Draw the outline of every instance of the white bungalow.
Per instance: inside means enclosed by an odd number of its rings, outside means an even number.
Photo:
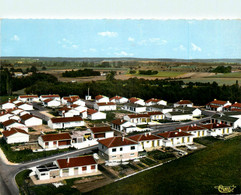
[[[47,99],[54,99],[58,101],[60,101],[61,100],[59,95],[42,95],[41,94],[40,99],[42,102]]]
[[[109,102],[109,97],[108,97],[101,95],[97,95],[95,98],[96,103],[104,103]]]
[[[151,111],[159,111],[163,113],[164,114],[170,112],[174,111],[173,110],[173,108],[168,106],[160,105],[154,105],[146,108],[148,109],[146,110]]]
[[[201,125],[201,127],[208,129],[208,134],[211,136],[219,136],[231,134],[233,132],[232,129],[233,129],[232,126],[224,124],[212,123],[208,124]]]
[[[146,107],[139,104],[129,103],[127,104],[125,104],[122,108],[127,111],[135,113],[142,113],[146,111]]]
[[[28,127],[36,126],[41,125],[42,125],[43,121],[42,123],[42,119],[39,119],[41,118],[28,114],[24,114],[26,115],[23,115],[19,118],[21,118],[21,122],[27,126]]]
[[[149,115],[147,114],[129,114],[131,115],[124,116],[124,120],[128,121],[137,125],[145,124],[149,124],[147,123],[151,122],[151,119]]]
[[[59,149],[66,148],[67,148],[71,146],[72,144],[72,139],[69,133],[61,133],[57,134],[48,134],[42,135],[38,137],[38,142],[41,147],[45,149],[54,149],[61,148]]]
[[[209,132],[208,128],[201,126],[195,125],[197,124],[192,124],[192,125],[181,127],[175,128],[178,130],[179,130],[189,133],[193,135],[193,138],[208,136],[209,136],[208,130]]]
[[[58,107],[62,104],[61,103],[59,100],[48,98],[50,99],[45,99],[43,102],[43,106],[48,107]]]
[[[17,107],[20,109],[25,110],[34,110],[33,107],[33,105],[32,104],[20,102],[21,103],[17,103],[16,106]]]
[[[94,109],[98,110],[99,111],[109,111],[116,110],[116,104],[112,102],[107,102],[103,103],[95,103],[94,105]]]
[[[133,160],[137,158],[138,158],[138,143],[135,141],[125,137],[113,137],[111,138],[110,138],[98,140],[99,144],[98,147],[99,151],[99,155],[107,161],[107,162],[112,163],[119,163],[123,161],[126,161]]]
[[[15,108],[16,106],[13,102],[13,100],[9,100],[9,101],[2,104],[2,109],[6,110]]]
[[[131,127],[136,128],[136,124],[122,119],[117,119],[113,121],[112,120],[111,125],[112,129],[122,132],[124,132],[129,133],[127,132],[126,132],[126,128],[129,127]]]
[[[144,106],[145,106],[145,104],[144,100],[139,98],[133,97],[129,99],[129,102],[134,104],[138,104]]]
[[[145,100],[146,106],[159,105],[165,105],[166,106],[167,105],[167,101],[162,100],[154,98],[152,98],[150,99],[146,101]]]
[[[155,135],[152,135],[151,132],[147,132],[149,133],[140,134],[127,137],[129,138],[137,142],[138,142],[139,146],[138,144],[138,151],[149,150],[157,149],[158,148],[162,147],[162,142],[163,138],[160,137]]]
[[[114,137],[114,131],[110,128],[112,127],[106,126],[102,126],[104,127],[92,127],[88,129],[92,132],[91,133],[93,138],[98,139],[103,139],[111,137]]]
[[[165,117],[167,120],[178,121],[188,120],[192,120],[193,118],[192,112],[188,111],[180,112],[182,111],[175,111],[173,112],[165,113]]]
[[[60,129],[71,128],[76,127],[85,126],[85,123],[82,118],[78,116],[73,116],[75,117],[65,117],[55,118],[51,118],[48,122],[48,126],[53,129]]]
[[[233,105],[228,101],[225,101],[213,99],[215,100],[210,102],[206,105],[206,109],[216,111],[223,111],[223,110],[225,106],[229,106]]]
[[[176,131],[170,131],[162,133],[156,134],[159,136],[163,138],[163,146],[168,147],[172,147],[184,145],[193,144],[193,137],[195,137],[191,134],[180,130]]]
[[[187,111],[192,112],[192,116],[195,117],[200,117],[202,115],[202,111],[198,108],[190,107],[178,107],[177,110],[180,111]]]
[[[10,117],[14,115],[13,114],[2,112],[0,115],[0,122],[4,122],[8,120],[9,120]]]
[[[156,112],[158,111],[154,112],[149,112],[147,113],[150,117],[152,122],[153,119],[154,120],[161,120],[165,118],[165,115],[161,112]]]
[[[11,119],[9,120],[8,120],[2,123],[4,131],[5,130],[10,130],[12,128],[17,128],[25,130],[27,133],[28,131],[27,125],[26,127],[24,124],[23,124],[15,120]]]
[[[185,107],[193,107],[193,103],[189,100],[181,100],[179,101],[175,103],[174,102],[174,107],[180,107],[178,106]]]
[[[216,123],[229,125],[233,127],[234,129],[236,128],[240,128],[241,126],[241,118],[240,118],[237,116],[235,116],[235,117],[231,115],[231,116],[221,113],[222,114],[216,114],[212,116],[211,115],[211,119],[210,122],[212,123]]]
[[[19,100],[23,102],[39,102],[39,97],[36,95],[20,95],[19,97],[18,95],[18,100]]]
[[[105,120],[106,118],[106,113],[100,112],[96,110],[92,109],[88,109],[87,112],[87,118],[91,120]]]
[[[110,98],[110,102],[112,102],[118,104],[123,104],[128,102],[128,99],[124,97],[119,96],[115,96],[115,97]]]
[[[5,139],[7,144],[21,143],[25,142],[29,142],[29,134],[24,130],[16,128],[12,128],[8,131],[4,131],[2,132],[3,136],[3,139]]]

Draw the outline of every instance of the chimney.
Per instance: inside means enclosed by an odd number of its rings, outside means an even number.
[[[193,125],[196,126],[196,124]]]
[[[8,102],[11,102],[11,99],[9,97]]]
[[[181,129],[179,129],[178,132],[181,132]]]
[[[122,136],[122,141],[124,141],[124,136]]]
[[[151,135],[151,132],[149,132],[149,135]]]
[[[237,104],[237,102],[234,103]]]
[[[146,138],[147,134],[147,133],[144,134]]]
[[[175,135],[179,134],[177,133],[179,132],[175,132]]]
[[[69,160],[70,158],[68,156],[67,160],[67,164],[69,164]]]
[[[215,102],[217,99],[214,99]]]

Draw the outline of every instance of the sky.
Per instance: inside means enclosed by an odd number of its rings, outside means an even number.
[[[235,58],[241,58],[241,20],[134,20],[124,20],[99,19],[85,20],[63,19],[59,20],[55,19],[3,19],[0,21],[1,31],[1,56],[52,57],[127,57],[150,58],[170,58],[193,59]]]

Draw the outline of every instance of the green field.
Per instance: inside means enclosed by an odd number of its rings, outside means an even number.
[[[236,187],[232,194],[236,194],[240,193],[240,162],[241,136],[228,140],[215,142],[206,148],[164,165],[136,175],[131,177],[95,190],[86,194],[132,194],[130,195],[139,194],[178,194],[219,194],[218,190],[214,187],[220,185],[227,186],[234,185]]]
[[[159,70],[158,74],[154,75],[145,75],[137,73],[135,74],[129,74],[129,75],[133,76],[137,76],[152,77],[175,77],[179,76],[183,74],[185,74],[185,72],[179,72],[165,71],[160,72]]]

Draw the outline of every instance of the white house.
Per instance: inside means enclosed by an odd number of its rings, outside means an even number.
[[[4,131],[2,132],[3,136],[3,139],[5,139],[7,144],[21,143],[25,142],[29,142],[29,134],[24,130],[16,128],[12,128],[8,131]]]
[[[58,107],[62,104],[61,103],[59,100],[48,98],[50,99],[46,99],[43,101],[43,105],[46,107]]]
[[[19,100],[23,102],[39,102],[39,97],[36,95],[20,95],[19,97],[18,95],[18,100]]]
[[[124,132],[129,133],[127,132],[126,132],[126,128],[129,127],[135,127],[136,129],[136,124],[122,119],[115,119],[115,120],[111,122],[111,127],[115,130],[122,132]]]
[[[91,120],[105,120],[106,118],[106,113],[100,112],[96,110],[92,109],[88,109],[87,112],[87,118]]]
[[[166,106],[167,105],[167,101],[162,100],[154,98],[152,98],[150,99],[146,101],[145,100],[146,106],[159,105],[165,105]]]
[[[80,112],[85,111],[88,109],[86,106],[81,106],[76,104],[72,104],[71,106],[70,104],[70,108],[71,108]]]
[[[58,101],[60,101],[61,100],[59,95],[55,94],[57,95],[53,94],[55,95],[42,95],[41,94],[40,99],[42,102],[47,99],[54,99]]]
[[[200,117],[202,115],[202,111],[198,108],[190,107],[177,107],[178,112],[179,111],[183,111],[186,112],[184,111],[191,112],[192,112],[192,116],[195,117]]]
[[[127,111],[135,113],[141,113],[146,111],[146,107],[141,105],[132,103],[127,103],[129,104],[125,104],[122,108]]]
[[[34,110],[33,107],[33,105],[28,103],[20,102],[21,103],[17,103],[16,106],[17,107],[20,109],[25,110]]]
[[[140,134],[127,137],[129,138],[137,142],[138,142],[138,151],[149,150],[157,149],[158,148],[162,147],[162,142],[163,138],[160,137],[155,135],[152,135],[151,132],[147,132],[149,133]]]
[[[10,112],[15,115],[19,115],[22,111],[23,113],[23,109],[17,108],[10,111]]]
[[[107,97],[102,95],[98,95],[95,97],[95,101],[98,103],[104,103],[109,102],[109,97]]]
[[[91,127],[89,128],[91,132],[93,138],[97,139],[101,139],[100,138],[102,139],[105,138],[114,137],[114,131],[110,128],[112,127],[106,126],[102,126],[104,127]]]
[[[214,123],[209,123],[211,124],[205,124],[200,126],[203,127],[207,129],[208,129],[208,134],[211,136],[218,136],[227,135],[232,133],[232,128],[233,130],[232,126],[224,124]]]
[[[118,104],[123,104],[128,102],[128,99],[124,97],[119,96],[115,96],[115,97],[110,98],[110,102],[112,102]]]
[[[148,122],[151,122],[151,119],[149,115],[147,114],[132,114],[124,116],[124,120],[128,121],[137,125],[146,124],[148,124]]]
[[[48,126],[53,129],[60,129],[71,128],[76,127],[85,126],[85,123],[82,118],[78,116],[73,116],[75,117],[67,117],[51,118],[48,122]]]
[[[145,104],[144,100],[139,98],[133,97],[129,99],[129,102],[134,104],[138,104],[144,106],[145,106]]]
[[[10,116],[9,119],[9,120],[12,119],[17,121],[21,121],[21,118],[17,115],[12,115],[14,116]]]
[[[168,106],[160,105],[154,105],[146,108],[148,109],[146,110],[151,111],[159,111],[163,113],[164,114],[170,112],[174,111],[173,110],[173,108]]]
[[[57,162],[57,166],[59,167],[60,171],[60,177],[79,176],[83,175],[88,176],[88,174],[90,175],[94,175],[99,174],[98,171],[98,166],[93,156],[81,156],[79,157],[70,158],[64,159],[58,159]]]
[[[179,129],[185,132],[189,133],[193,135],[193,138],[200,137],[209,136],[208,129],[204,127],[196,125],[197,124],[192,124],[192,125],[180,127],[176,128],[178,131]]]
[[[234,129],[240,127],[241,127],[241,118],[237,117],[239,116],[232,117],[234,116],[230,116],[220,113],[222,114],[216,114],[212,116],[211,117],[211,118],[210,122],[212,123],[216,123],[229,125],[233,127]]]
[[[16,106],[12,101],[14,100],[9,100],[9,101],[2,104],[2,109],[6,110],[15,108]]]
[[[16,128],[22,129],[26,131],[27,133],[28,129],[24,124],[23,124],[15,120],[11,119],[9,120],[8,120],[2,123],[4,131],[5,130],[10,130],[10,129],[15,127]]]
[[[225,106],[229,106],[233,105],[228,101],[225,101],[213,99],[215,100],[210,102],[206,105],[206,109],[216,111],[223,111],[223,110]]]
[[[241,111],[241,103],[236,102],[230,106],[230,111]]]
[[[149,112],[147,113],[150,117],[152,122],[153,119],[154,120],[161,120],[165,118],[165,115],[161,112],[155,111],[157,112]]]
[[[92,156],[81,156],[79,157],[70,158],[64,159],[59,159],[51,163],[50,163],[36,167],[36,171],[35,172],[39,180],[48,180],[50,179],[66,177],[77,176],[81,177],[82,175],[84,176],[101,174],[98,170],[98,166],[95,160]]]
[[[130,139],[125,137],[114,137],[110,138],[98,140],[99,144],[98,147],[99,151],[99,155],[103,158],[108,162],[113,163],[121,163],[122,161],[126,161],[133,160],[137,158],[138,158],[138,143],[133,140]]]
[[[181,100],[179,101],[175,103],[174,102],[174,107],[180,107],[178,106],[185,107],[193,107],[193,103],[189,100]]]
[[[64,108],[60,108],[59,111],[59,115],[61,115],[63,117],[68,117],[79,116],[80,114],[80,112],[78,110],[66,107],[62,107]]]
[[[95,103],[94,105],[94,109],[95,109],[99,111],[107,111],[116,110],[116,104],[112,102],[107,102],[103,103]]]
[[[195,137],[191,134],[180,130],[176,131],[170,131],[162,133],[156,134],[159,136],[163,138],[163,146],[168,147],[178,146],[183,145],[193,144],[193,137]]]
[[[9,120],[10,117],[14,115],[13,114],[2,112],[0,115],[0,122],[4,122],[8,120]]]
[[[70,147],[72,144],[72,139],[69,133],[60,133],[58,134],[48,134],[42,135],[38,137],[38,142],[41,147],[45,149],[49,149],[66,148]]]
[[[168,120],[177,121],[188,120],[192,120],[193,118],[192,112],[188,111],[183,111],[185,112],[179,111],[173,111],[175,112],[171,112],[165,113],[165,118]]]
[[[28,114],[24,114],[26,115],[23,115],[19,118],[21,118],[21,122],[27,126],[28,127],[36,126],[41,125],[43,124],[42,119],[39,119],[41,118]]]

